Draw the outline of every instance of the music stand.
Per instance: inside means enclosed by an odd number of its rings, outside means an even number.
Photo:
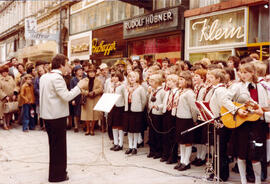
[[[201,117],[204,122],[196,126],[182,132],[181,133],[182,135],[193,130],[205,125],[208,124],[208,158],[206,166],[206,172],[212,174],[214,174],[214,180],[216,180],[218,184],[220,182],[219,159],[219,136],[216,132],[217,127],[215,125],[214,128],[214,151],[212,159],[212,161],[214,164],[214,168],[213,170],[213,166],[210,162],[210,157],[209,159],[210,151],[210,144],[209,127],[210,123],[216,125],[219,123],[217,122],[220,117],[221,116],[215,117],[210,108],[209,102],[197,101],[196,100],[195,104],[198,110]]]

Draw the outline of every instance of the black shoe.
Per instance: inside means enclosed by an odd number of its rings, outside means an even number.
[[[157,159],[161,158],[161,154],[155,154],[153,158],[153,159]]]
[[[210,174],[208,178],[206,179],[209,181],[213,181],[214,179],[214,174]]]
[[[130,154],[134,155],[137,154],[137,149],[133,148],[135,149],[132,149],[132,153]]]
[[[169,159],[163,157],[160,159],[160,162],[165,162]]]
[[[137,148],[144,147],[144,142],[143,142],[139,144],[137,144]]]
[[[184,171],[188,169],[190,169],[190,164],[187,165],[183,164],[178,168],[178,171]]]
[[[172,159],[168,159],[166,163],[167,164],[172,164],[177,163],[177,160]]]
[[[206,162],[206,160],[202,160],[200,159],[197,161],[198,162],[193,165],[197,166],[201,166],[205,164]]]
[[[154,153],[150,152],[147,156],[147,158],[150,158],[155,156]]]
[[[67,174],[64,178],[58,179],[49,179],[49,182],[61,182],[69,180],[69,176]]]
[[[126,150],[125,154],[129,154],[132,153],[132,149],[130,148],[127,150]]]
[[[215,181],[213,180],[217,181],[218,180],[216,176],[216,179],[213,173],[212,174],[211,173],[207,179],[209,181]],[[225,182],[220,178],[219,178],[219,182]]]
[[[234,167],[232,169],[233,172],[238,173],[239,173],[238,164],[236,163]]]
[[[192,165],[196,165],[199,160],[202,160],[197,158],[197,156],[191,163]]]
[[[173,168],[177,170],[181,167],[182,163],[181,164],[179,160],[178,164]]]
[[[79,132],[78,128],[75,128],[74,131],[75,133]]]
[[[121,146],[117,145],[114,150],[114,151],[118,151],[123,150],[123,146]]]
[[[118,145],[113,145],[110,149],[111,151],[115,151],[115,150],[117,146]]]
[[[251,183],[255,183],[255,177],[254,176],[246,175],[247,182]]]

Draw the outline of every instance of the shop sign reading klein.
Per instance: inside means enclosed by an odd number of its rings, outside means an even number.
[[[188,41],[188,47],[195,47],[215,45],[230,44],[240,43],[244,43],[246,35],[245,34],[245,26],[246,28],[245,19],[245,9],[240,9],[242,10],[238,10],[231,12],[225,13],[221,12],[215,15],[210,16],[206,16],[199,18],[192,18],[186,20],[188,24],[187,27],[189,28],[188,32],[190,37],[186,38]]]
[[[202,21],[197,22],[193,23],[192,28],[192,30],[196,30],[197,25],[202,25],[202,27],[200,31],[201,33],[199,41],[201,41],[200,42],[204,40],[207,41],[219,40],[222,38],[226,39],[230,38],[234,38],[239,39],[244,37],[243,29],[241,26],[237,26],[237,27],[231,24],[232,22],[232,18],[230,18],[228,22],[228,23],[232,25],[224,27],[219,19],[214,20],[211,25],[208,24],[209,20],[210,19],[205,19]]]
[[[103,53],[104,51],[104,56],[109,55],[110,55],[111,52],[116,50],[116,41],[114,41],[111,43],[106,43],[106,45],[104,40],[102,40],[99,44],[98,41],[95,37],[92,41],[92,53],[94,54]]]

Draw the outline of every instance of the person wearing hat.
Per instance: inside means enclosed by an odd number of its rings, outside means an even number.
[[[114,65],[117,66],[118,70],[123,73],[125,72],[126,62],[122,59],[118,60],[117,60]]]
[[[102,63],[99,67],[100,71],[100,74],[98,78],[100,78],[98,79],[102,82],[103,88],[106,80],[107,79],[110,77],[109,73],[109,69],[106,63]]]
[[[4,124],[3,128],[6,130],[7,130],[12,127],[10,127],[10,122],[12,118],[12,113],[10,113],[4,114],[3,112],[4,104],[8,102],[16,99],[16,95],[14,94],[17,94],[15,81],[9,74],[8,76],[9,68],[7,65],[5,65],[0,68],[0,108],[0,119],[4,119]]]
[[[80,119],[81,113],[81,95],[79,95],[72,100],[73,111],[72,113],[74,117],[74,132],[78,132],[79,131],[78,127]],[[72,78],[70,82],[70,88],[72,89],[77,85],[80,80],[84,78],[83,75],[83,67],[82,69],[81,65],[76,65],[73,69],[75,76],[73,77]]]
[[[95,111],[94,108],[97,103],[99,100],[103,92],[103,86],[101,82],[96,75],[96,69],[94,65],[89,66],[88,74],[88,78],[89,80],[88,87],[82,90],[82,95],[84,99],[85,97],[85,102],[81,107],[81,120],[86,122],[86,127],[87,131],[86,131],[85,135],[94,135],[94,130],[95,124],[98,120],[102,120],[103,116],[103,113],[99,111]]]
[[[87,77],[87,71],[88,71],[90,66],[90,62],[88,61],[84,61],[82,65],[83,69],[83,76],[86,77]]]

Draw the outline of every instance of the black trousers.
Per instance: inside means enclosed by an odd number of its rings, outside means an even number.
[[[48,135],[49,145],[49,155],[50,159],[49,164],[49,181],[52,182],[57,182],[64,181],[66,178],[67,174],[66,170],[67,166],[66,137],[66,131],[67,121],[66,117],[62,118],[50,120],[44,120],[45,122],[46,130]]]
[[[175,117],[171,115],[171,111],[167,111],[164,115],[163,117],[162,126],[162,131],[167,132],[168,132],[167,134],[163,134],[162,137],[162,158],[168,159],[170,161],[177,161],[178,143],[177,143],[175,138],[176,134],[175,125]]]
[[[219,155],[219,163],[220,179],[222,179],[222,181],[227,181],[229,177],[229,159],[227,153],[227,143],[229,142],[231,134],[231,130],[225,127],[224,127],[217,130],[217,134],[219,135]]]
[[[151,119],[151,122],[149,126],[149,140],[150,152],[158,156],[161,156],[162,152],[162,134],[158,133],[155,129],[158,129],[156,130],[161,131],[162,129],[162,115],[155,115],[151,113],[150,115]]]

